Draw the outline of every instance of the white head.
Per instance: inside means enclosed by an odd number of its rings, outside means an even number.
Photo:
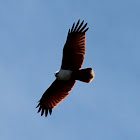
[[[56,78],[57,78],[59,71],[56,71],[54,74]]]

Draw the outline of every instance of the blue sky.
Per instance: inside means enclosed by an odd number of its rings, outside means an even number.
[[[0,120],[0,139],[5,140],[25,140],[32,139],[36,140],[41,139],[56,140],[133,140],[139,140],[140,138],[140,86],[140,24],[140,0],[134,0],[73,0],[69,1],[63,0],[55,1],[37,0],[0,0],[0,86],[1,84],[0,92],[1,96],[0,101],[0,107],[1,111]],[[66,38],[68,30],[77,19],[85,20],[88,23],[89,29],[86,35],[86,55],[83,67],[93,67],[96,75],[94,81],[89,84],[77,82],[67,98],[54,109],[52,115],[45,118],[36,113],[37,111],[36,106],[44,91],[48,88],[55,78],[53,73],[60,68],[62,56],[62,51]]]

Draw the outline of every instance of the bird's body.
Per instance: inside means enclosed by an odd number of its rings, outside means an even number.
[[[57,71],[55,74],[55,75],[58,80],[70,80],[72,76],[72,71],[70,70],[60,69],[60,71]]]
[[[83,26],[84,21],[81,22],[81,24],[79,19],[77,23],[77,24],[74,23],[70,31],[70,28],[69,30],[66,42],[63,49],[63,55],[62,64],[60,70],[55,73],[56,78],[54,82],[51,85],[44,93],[39,101],[39,104],[36,106],[39,107],[38,112],[42,111],[41,112],[41,117],[45,112],[45,116],[48,116],[48,110],[50,114],[52,113],[52,109],[67,96],[77,80],[88,83],[92,81],[94,77],[94,73],[92,69],[93,68],[89,68],[81,69],[82,64],[84,59],[85,51],[85,33],[88,29],[87,27],[86,29],[87,23],[84,25]]]

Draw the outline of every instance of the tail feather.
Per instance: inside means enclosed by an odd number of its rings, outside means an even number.
[[[95,76],[93,71],[92,68],[84,68],[86,69],[81,69],[77,71],[73,72],[73,78],[76,80],[80,80],[80,81],[88,83],[92,81],[94,77]]]

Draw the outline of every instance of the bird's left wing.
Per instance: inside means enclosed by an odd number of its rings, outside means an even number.
[[[53,108],[67,96],[69,91],[70,91],[75,83],[75,80],[71,80],[67,81],[59,80],[56,79],[51,85],[44,93],[42,96],[42,97],[39,101],[39,103],[36,108],[39,107],[38,112],[42,111],[41,112],[41,117],[45,112],[45,116],[49,115],[48,114],[48,110],[51,116],[52,110]]]
[[[84,23],[84,19],[80,24],[80,20],[79,19],[76,25],[74,24],[76,23],[73,24],[71,29],[69,29],[69,30],[66,42],[63,49],[63,55],[61,69],[75,70],[77,70],[81,68],[84,58],[85,52],[85,35],[86,31],[90,28],[85,27],[87,26],[87,22],[85,25]]]

